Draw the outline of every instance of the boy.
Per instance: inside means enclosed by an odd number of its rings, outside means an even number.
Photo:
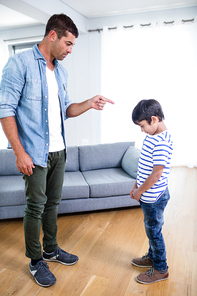
[[[130,193],[130,197],[139,201],[144,215],[144,221],[146,233],[149,240],[149,249],[147,254],[141,258],[135,258],[132,260],[132,264],[139,267],[151,267],[148,271],[137,276],[137,281],[144,284],[149,284],[168,279],[169,275],[166,259],[166,251],[165,244],[162,233],[162,225],[164,224],[163,213],[170,197],[168,189],[168,179],[170,168],[170,162],[173,148],[171,136],[164,123],[164,115],[160,104],[155,100],[141,100],[134,109],[132,115],[133,122],[141,127],[141,131],[147,134],[143,143],[142,149],[139,160],[137,178],[133,188]]]

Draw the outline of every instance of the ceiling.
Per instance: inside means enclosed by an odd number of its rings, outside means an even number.
[[[39,22],[34,19],[27,16],[23,14],[9,8],[0,4],[0,30],[5,29],[12,28],[18,26],[18,27],[32,25],[39,24]]]
[[[168,9],[188,7],[195,6],[197,5],[197,0],[60,0],[65,3],[80,13],[88,18],[102,17],[105,16],[120,15],[125,14],[142,12]]]
[[[60,0],[75,10],[83,15],[88,18],[102,17],[106,16],[119,15],[131,13],[160,10],[178,8],[196,6],[197,4],[197,0]],[[5,6],[0,4],[0,30],[9,28],[39,24],[40,23],[36,20],[23,14],[16,11]]]

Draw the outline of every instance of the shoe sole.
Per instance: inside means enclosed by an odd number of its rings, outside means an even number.
[[[45,261],[52,262],[62,263],[61,264],[69,266],[76,264],[78,261],[77,259],[75,262],[67,263],[60,261],[56,259],[45,259],[43,256],[43,260]]]
[[[43,287],[49,287],[55,284],[56,282],[56,281],[51,283],[47,285],[42,284],[39,282],[38,281],[34,276],[32,272],[31,273],[31,269],[30,272],[37,284]]]
[[[148,268],[153,267],[153,263],[152,265],[141,265],[137,264],[132,261],[131,260],[132,265],[139,267],[146,268]]]
[[[168,277],[161,279],[156,280],[152,282],[145,282],[140,280],[136,277],[137,282],[141,283],[142,284],[151,284],[161,281],[167,280],[169,278],[169,274]]]

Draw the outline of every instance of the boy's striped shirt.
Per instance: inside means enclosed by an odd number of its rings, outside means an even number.
[[[146,203],[155,203],[164,192],[168,184],[168,179],[170,168],[170,162],[172,154],[173,146],[173,142],[171,138],[171,134],[166,130],[159,134],[152,136],[148,134],[144,140],[140,156],[138,165],[137,182],[138,187],[144,183],[147,178],[152,172],[153,166],[158,165],[164,166],[164,169],[161,178],[155,183],[153,187],[152,187],[141,195],[141,199],[140,200]]]

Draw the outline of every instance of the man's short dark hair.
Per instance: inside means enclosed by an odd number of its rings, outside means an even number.
[[[136,124],[144,120],[146,120],[150,125],[151,121],[151,117],[153,116],[157,116],[159,119],[159,121],[162,121],[164,118],[164,116],[162,108],[159,102],[155,100],[151,99],[149,100],[141,100],[136,106],[133,110],[132,115],[132,119],[135,124]]]
[[[63,14],[55,14],[50,17],[48,21],[46,26],[45,33],[44,37],[46,37],[52,29],[53,30],[57,33],[58,39],[60,39],[64,36],[67,37],[67,32],[69,32],[71,33],[77,38],[79,34],[78,30],[71,18],[66,15],[62,13]]]

